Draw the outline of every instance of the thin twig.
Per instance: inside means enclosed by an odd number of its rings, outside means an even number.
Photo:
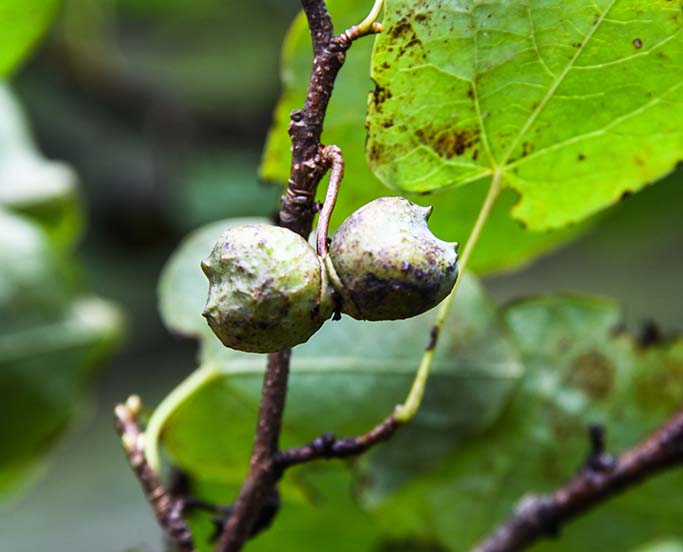
[[[373,446],[390,438],[401,425],[391,413],[380,423],[365,434],[354,437],[348,437],[337,439],[332,433],[325,433],[307,445],[288,449],[277,454],[274,460],[281,470],[294,465],[305,463],[318,459],[324,459],[345,458],[363,453]]]
[[[117,404],[114,411],[116,428],[121,437],[122,443],[130,464],[142,486],[145,494],[155,514],[160,525],[165,531],[179,552],[191,552],[195,550],[191,533],[182,516],[184,507],[184,500],[171,495],[169,491],[162,485],[153,469],[146,462],[144,452],[144,434],[139,427],[138,418],[141,408],[140,398],[132,395],[124,404]]]
[[[593,449],[588,460],[577,475],[564,485],[550,494],[529,496],[521,500],[513,515],[491,534],[485,541],[475,548],[472,552],[512,552],[524,549],[543,537],[556,536],[562,526],[613,496],[675,465],[683,464],[683,411],[677,414],[646,439],[617,458],[605,454],[602,431],[591,428],[591,437]]]
[[[323,257],[327,254],[328,248],[328,235],[330,219],[335,206],[344,172],[344,161],[342,153],[339,147],[332,145],[323,148],[323,157],[330,163],[332,168],[330,174],[328,187],[324,203],[320,211],[317,230],[317,252],[319,256]]]

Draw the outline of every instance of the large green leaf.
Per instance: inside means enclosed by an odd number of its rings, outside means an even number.
[[[199,384],[176,406],[162,427],[162,441],[175,463],[192,473],[229,482],[239,482],[243,476],[255,425],[265,360],[263,356],[227,350],[211,332],[200,315],[209,285],[198,265],[222,230],[235,222],[224,221],[202,228],[185,241],[166,267],[160,283],[160,303],[164,320],[171,330],[201,337],[200,374],[190,377]],[[408,320],[393,322],[361,322],[345,317],[339,322],[329,321],[309,342],[295,349],[283,438],[284,445],[304,444],[327,430],[346,436],[365,431],[391,411],[394,405],[403,400],[410,386],[433,322],[434,312]],[[457,438],[481,431],[495,419],[520,375],[520,369],[514,353],[499,329],[493,308],[473,279],[465,277],[443,335],[425,405],[406,436],[421,445],[396,458],[397,471],[407,463],[416,470],[444,454],[459,442]],[[448,431],[453,437],[444,444],[439,435]]]
[[[42,34],[54,15],[60,0],[3,0],[0,4],[0,20],[2,24],[2,30],[0,30],[0,78],[4,77],[27,53],[30,48]]]
[[[60,319],[37,324],[19,331],[0,334],[0,391],[3,397],[1,411],[4,419],[13,422],[0,425],[0,441],[4,444],[0,450],[0,496],[16,485],[18,478],[32,469],[50,447],[79,407],[79,400],[94,367],[109,354],[120,337],[122,322],[120,313],[108,303],[92,297],[83,297],[71,303]]]
[[[332,222],[334,227],[356,209],[375,198],[392,193],[369,170],[364,151],[366,136],[364,121],[369,92],[373,85],[369,75],[369,62],[373,39],[366,38],[355,43],[347,55],[347,60],[339,75],[324,126],[323,143],[338,145],[343,149],[346,165],[345,178]],[[296,19],[287,36],[282,53],[282,76],[284,91],[275,112],[275,122],[269,134],[262,161],[261,174],[263,179],[285,185],[289,176],[290,158],[290,145],[287,130],[291,110],[302,106],[312,58],[309,34],[304,16]],[[513,192],[505,191],[494,208],[470,264],[470,269],[479,272],[503,269],[516,266],[569,239],[585,228],[577,227],[557,232],[528,232],[507,214],[517,199]],[[482,181],[471,186],[441,191],[425,197],[405,194],[416,202],[436,206],[429,224],[436,234],[443,239],[465,242],[486,195],[486,183]],[[366,0],[334,1],[328,3],[333,14],[337,31],[361,20],[369,9],[371,3]],[[319,195],[324,194],[324,185]]]
[[[120,313],[111,304],[79,292],[75,276],[76,264],[70,253],[82,219],[72,171],[61,164],[44,161],[35,151],[18,108],[6,89],[0,88],[0,244],[0,393],[2,397],[1,416],[10,423],[0,425],[0,497],[16,487],[20,480],[35,468],[78,408],[83,388],[94,368],[120,337],[122,322]]]
[[[76,411],[85,385],[93,369],[114,346],[120,337],[122,322],[120,313],[110,304],[93,297],[77,295],[71,280],[68,264],[42,229],[29,220],[0,209],[0,392],[3,398],[0,412],[3,418],[14,422],[0,425],[0,497],[15,487],[23,476],[35,468]]]
[[[386,184],[405,192],[423,192],[489,179],[494,172],[501,175],[503,185],[519,192],[520,200],[512,210],[514,217],[535,229],[562,227],[614,203],[625,193],[634,191],[670,172],[683,156],[683,100],[683,5],[681,1],[583,0],[550,3],[544,0],[533,0],[524,3],[504,2],[386,0],[385,31],[376,40],[371,74],[377,86],[369,103],[367,156],[376,174]]]
[[[679,409],[683,393],[683,340],[645,348],[620,331],[620,314],[615,305],[605,300],[560,295],[520,302],[508,308],[504,314],[511,334],[521,351],[526,372],[515,398],[490,431],[470,441],[439,468],[382,502],[377,512],[387,531],[395,536],[418,535],[441,540],[454,550],[466,550],[512,512],[515,503],[527,493],[552,491],[574,474],[588,454],[587,424],[602,423],[608,428],[608,449],[618,452],[630,447]],[[583,550],[622,550],[665,536],[683,537],[680,522],[683,506],[671,490],[683,484],[683,475],[678,471],[659,476],[615,499],[567,527],[558,541],[537,548],[558,551]],[[369,499],[380,500],[370,487]]]

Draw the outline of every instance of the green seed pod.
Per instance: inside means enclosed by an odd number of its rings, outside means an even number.
[[[341,299],[342,311],[359,320],[390,320],[408,318],[429,310],[445,298],[453,287],[457,278],[457,244],[438,240],[426,225],[432,208],[419,206],[401,197],[384,197],[372,201],[350,215],[341,225],[333,237],[325,261],[331,281]]]
[[[279,351],[307,341],[332,314],[334,307],[332,293],[323,264],[310,245],[301,237],[288,229],[264,224],[249,224],[227,230],[219,239],[209,257],[202,262],[202,268],[210,283],[208,299],[203,313],[213,331],[226,346],[242,351],[263,353]]]

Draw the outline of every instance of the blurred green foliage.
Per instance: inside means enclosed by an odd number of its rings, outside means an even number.
[[[5,77],[21,60],[44,32],[51,21],[59,5],[59,0],[4,0],[0,5],[0,20],[3,24],[3,29],[0,35],[0,78]]]
[[[0,496],[13,489],[24,475],[36,467],[78,409],[83,389],[93,370],[119,341],[122,327],[121,315],[113,305],[84,292],[79,282],[78,268],[72,250],[80,232],[82,218],[75,174],[65,165],[43,160],[32,144],[17,104],[7,89],[2,87],[0,95],[0,174],[2,181],[0,197],[0,389],[3,395],[2,417],[12,423],[0,425]]]

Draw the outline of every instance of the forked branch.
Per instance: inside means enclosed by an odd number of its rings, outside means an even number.
[[[333,25],[324,0],[301,0],[308,21],[314,52],[313,66],[303,109],[293,111],[290,118],[289,132],[292,144],[292,161],[287,191],[283,197],[278,223],[307,239],[316,213],[314,198],[320,181],[332,164],[332,181],[338,183],[341,179],[341,153],[338,149],[324,148],[321,139],[324,119],[336,77],[345,60],[346,52],[355,39],[381,29],[374,22],[381,8],[381,1],[377,0],[369,16],[361,23],[338,36],[334,36]],[[267,498],[271,495],[282,473],[279,465],[275,460],[278,453],[278,442],[285,404],[291,351],[269,354],[263,388],[257,430],[248,473],[232,512],[220,537],[217,552],[238,552],[246,542]]]

